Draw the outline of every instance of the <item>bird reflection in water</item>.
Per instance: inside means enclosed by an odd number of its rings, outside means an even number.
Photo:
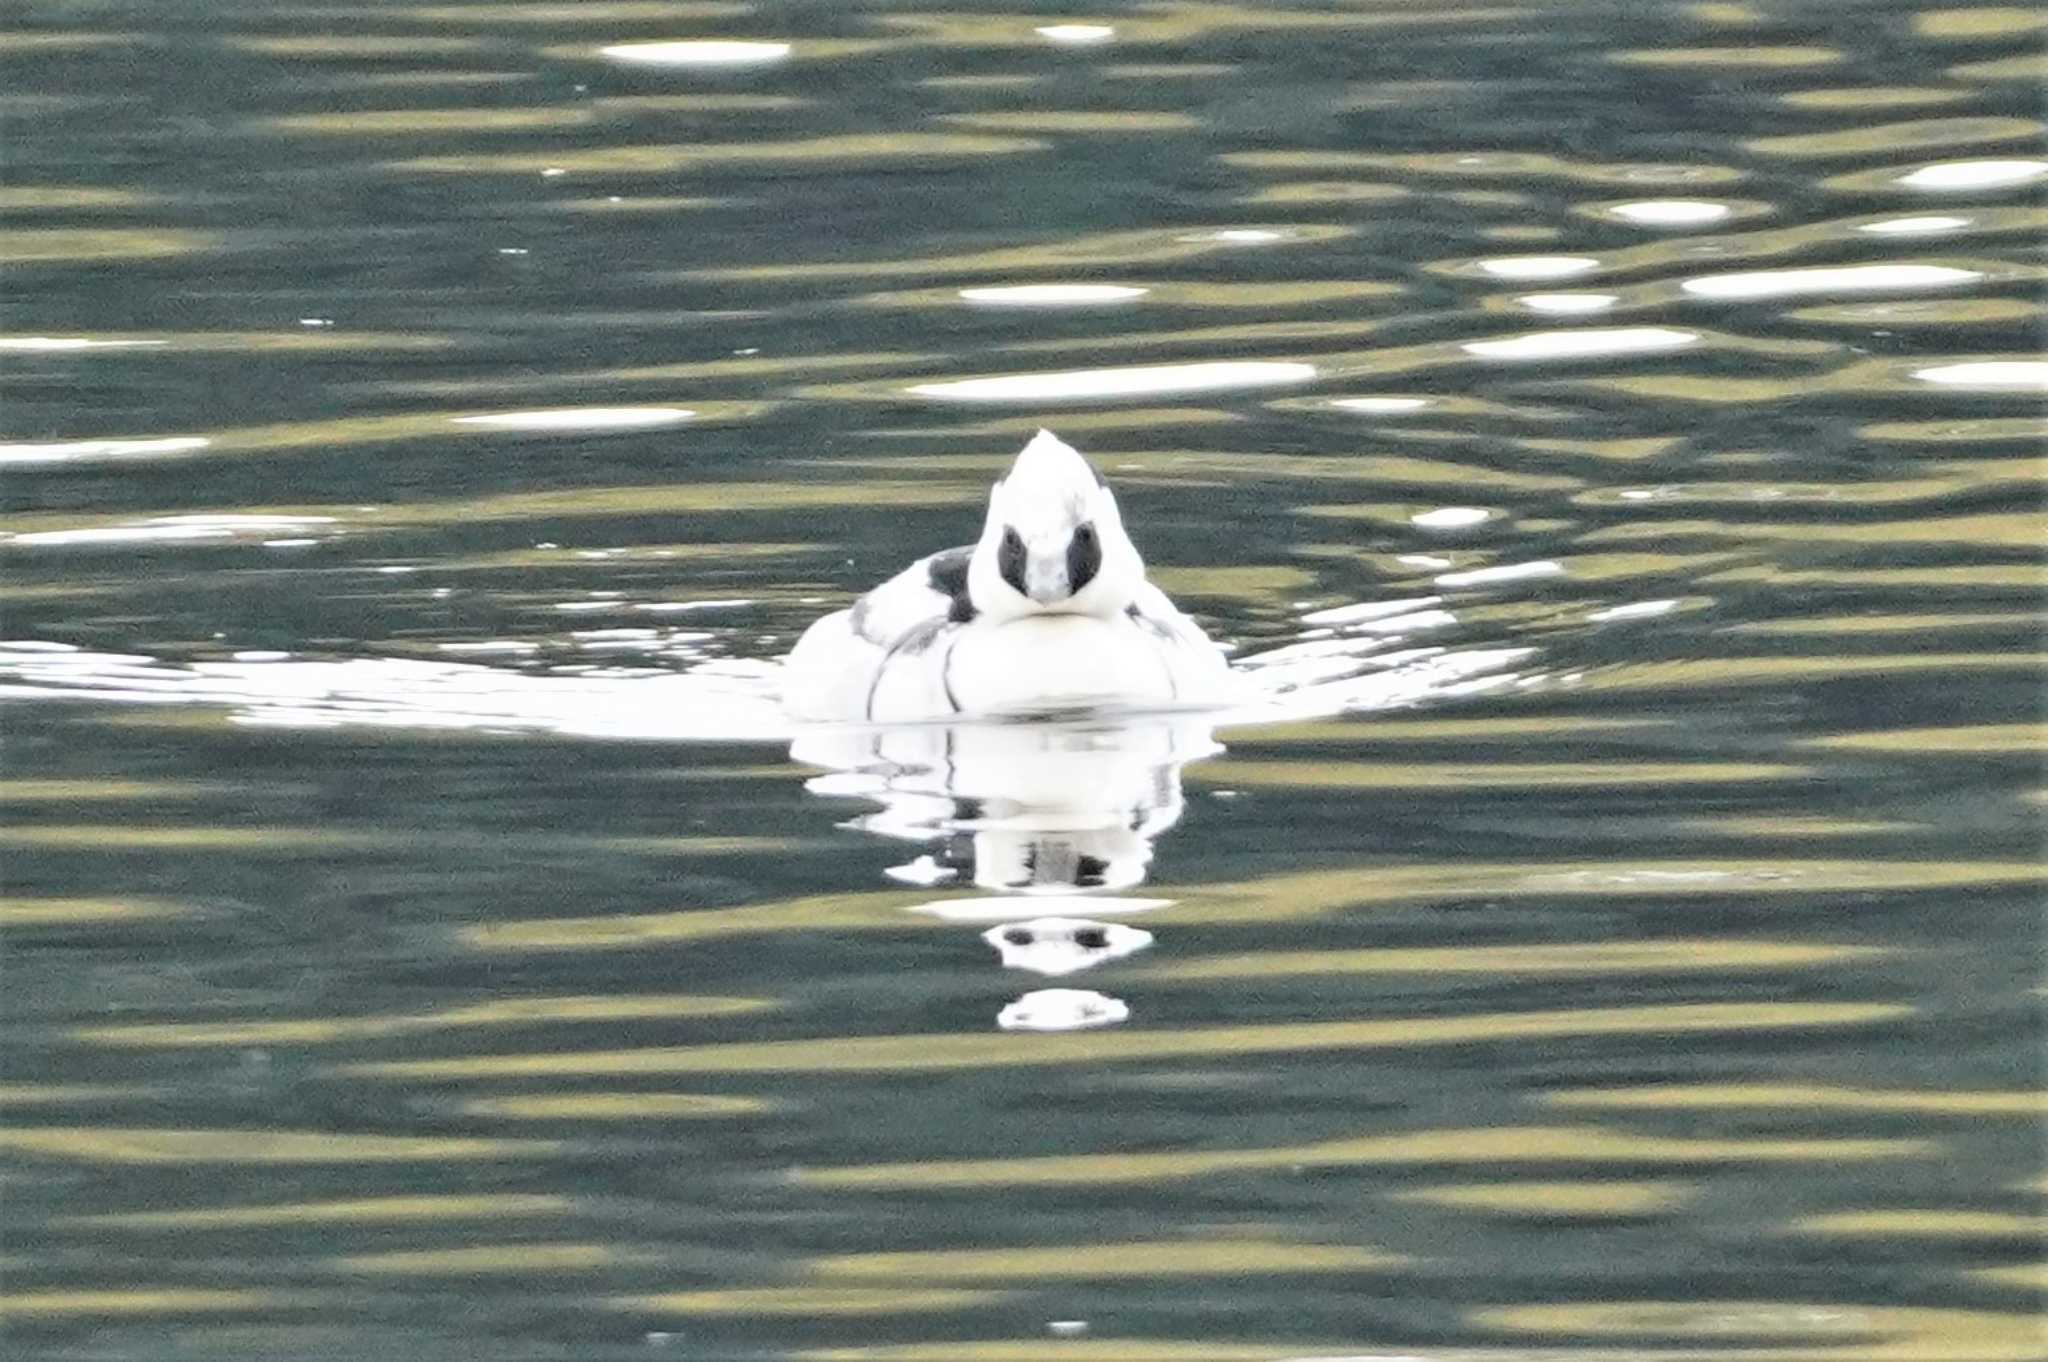
[[[1150,932],[1124,924],[1069,917],[1040,917],[1024,921],[1001,924],[982,933],[983,939],[998,951],[1003,966],[1055,977],[1075,973],[1147,948],[1154,940]]]
[[[886,873],[907,883],[972,885],[988,894],[935,901],[915,909],[953,922],[994,924],[982,933],[1004,966],[1055,978],[1074,974],[1149,948],[1153,934],[1115,919],[1168,906],[1168,901],[1122,895],[1144,881],[1155,839],[1177,823],[1184,807],[1181,768],[1221,752],[1210,715],[1098,715],[1081,718],[816,731],[797,738],[792,758],[830,771],[807,782],[813,794],[869,798],[882,806],[845,826],[929,846],[929,851]],[[996,1023],[1004,1030],[1061,1031],[1115,1024],[1130,1015],[1123,1001],[1089,989],[1049,988],[1026,993],[1001,1010]]]

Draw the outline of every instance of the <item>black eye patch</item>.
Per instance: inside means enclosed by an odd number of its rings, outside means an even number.
[[[1092,580],[1101,567],[1102,553],[1099,537],[1091,523],[1083,523],[1072,532],[1067,549],[1068,594],[1077,594]]]
[[[1021,595],[1026,593],[1024,578],[1026,551],[1024,541],[1014,528],[1006,528],[997,555],[999,573],[1003,580]]]

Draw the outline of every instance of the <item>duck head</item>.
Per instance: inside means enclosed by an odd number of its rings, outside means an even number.
[[[1145,579],[1142,560],[1124,530],[1114,496],[1085,458],[1048,431],[1041,430],[1017,457],[1007,475],[992,488],[986,521],[969,566],[967,591],[978,613],[1000,623],[1036,614],[1080,614],[1110,620],[1126,608]]]

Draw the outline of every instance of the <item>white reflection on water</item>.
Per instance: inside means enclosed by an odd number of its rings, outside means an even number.
[[[1313,626],[1336,625],[1360,625],[1375,621],[1400,617],[1441,604],[1442,597],[1430,596],[1387,601],[1367,602],[1317,610],[1302,616],[1302,622]]]
[[[2048,161],[2021,159],[1986,159],[1940,163],[1926,166],[1898,178],[1897,183],[1905,187],[1931,192],[1963,192],[1972,190],[2010,187],[2028,183],[2048,175]]]
[[[304,531],[337,524],[336,517],[221,513],[155,517],[131,525],[31,532],[0,536],[0,542],[10,546],[51,547],[127,546],[138,543],[255,538],[287,531]],[[4,675],[4,662],[0,662],[0,675]]]
[[[488,640],[472,642],[444,642],[437,645],[439,651],[454,654],[529,654],[539,652],[541,647],[538,643],[515,640]]]
[[[1679,604],[1677,600],[1652,600],[1618,605],[1589,612],[1586,616],[1587,621],[1597,623],[1659,616],[1676,609]]]
[[[1521,256],[1487,259],[1479,262],[1479,269],[1498,278],[1516,280],[1535,280],[1571,277],[1598,268],[1600,263],[1596,258],[1577,256]]]
[[[1945,266],[1902,264],[1871,265],[1747,272],[1704,276],[1682,282],[1682,291],[1699,297],[1730,300],[1774,298],[1819,293],[1908,290],[1956,287],[1985,277],[1980,272]]]
[[[183,453],[207,447],[212,443],[206,437],[182,436],[138,439],[101,439],[61,442],[0,444],[0,466],[22,466],[146,458]]]
[[[600,48],[600,54],[612,60],[635,65],[724,67],[766,64],[787,58],[792,50],[790,43],[728,40],[689,40],[619,44]]]
[[[1224,361],[1213,362],[1082,370],[1011,375],[916,385],[906,390],[913,395],[949,401],[982,402],[1038,402],[1177,393],[1297,384],[1313,380],[1318,372],[1311,364],[1286,362]]]
[[[1514,360],[1569,359],[1658,352],[1680,348],[1699,342],[1699,333],[1660,327],[1638,327],[1575,331],[1541,332],[1498,340],[1467,342],[1461,348],[1468,353],[1485,358]]]
[[[238,725],[292,728],[463,729],[498,733],[543,732],[585,737],[739,741],[786,738],[790,730],[774,696],[772,667],[710,660],[683,674],[663,668],[591,668],[573,673],[537,673],[469,663],[387,658],[318,660],[301,657],[260,663],[202,660],[179,664],[151,658],[0,642],[0,697],[74,698],[136,704],[221,706]],[[525,652],[520,643],[492,641],[492,651]]]
[[[1037,284],[970,288],[959,290],[959,296],[964,300],[983,305],[1003,307],[1057,307],[1102,305],[1124,302],[1144,295],[1150,291],[1142,287],[1099,284]]]
[[[65,352],[93,349],[162,347],[168,342],[157,339],[137,339],[103,340],[86,337],[62,337],[20,336],[16,337],[0,337],[0,351],[49,352]]]
[[[1045,1032],[1071,1031],[1115,1024],[1128,1019],[1130,1010],[1123,1001],[1097,992],[1067,989],[1047,989],[1027,993],[1007,1006],[999,1013],[997,1021],[1000,1029]]]
[[[749,598],[731,598],[694,601],[656,602],[636,603],[632,608],[637,611],[660,614],[737,609],[753,605],[754,601]]]
[[[1664,227],[1694,226],[1717,221],[1729,216],[1733,210],[1729,204],[1707,200],[1664,199],[1615,204],[1610,206],[1609,213],[1634,224]]]
[[[1219,717],[1219,728],[1248,727],[1270,722],[1385,709],[1417,703],[1425,699],[1477,695],[1513,686],[1518,681],[1513,669],[1534,654],[1527,648],[1463,649],[1435,646],[1392,648],[1407,633],[1456,623],[1448,612],[1427,610],[1351,625],[1342,637],[1310,639],[1261,651],[1236,661],[1233,668],[1248,677],[1261,698]]]
[[[1492,513],[1482,508],[1464,507],[1445,507],[1411,515],[1410,522],[1418,527],[1443,530],[1469,528],[1483,523],[1492,518]]]
[[[1859,225],[1854,229],[1860,232],[1879,235],[1922,235],[1958,230],[1971,226],[1972,218],[1953,216],[1919,216],[1883,220]]]
[[[898,882],[928,888],[939,884],[952,882],[958,878],[957,870],[939,865],[933,856],[921,855],[904,864],[886,868],[883,873],[889,878]]]
[[[845,825],[893,838],[934,843],[936,864],[987,890],[1027,894],[1126,889],[1144,880],[1154,838],[1179,820],[1184,804],[1179,772],[1188,763],[1220,753],[1207,715],[1141,715],[1089,721],[819,729],[799,736],[790,748],[793,759],[830,770],[806,783],[814,794],[871,799],[882,807]]]
[[[1372,414],[1399,414],[1423,409],[1433,404],[1430,399],[1418,397],[1357,397],[1333,399],[1328,403],[1331,407],[1344,410]]]
[[[672,424],[688,420],[695,416],[694,410],[670,407],[587,407],[486,413],[450,418],[453,424],[485,426],[496,429],[539,431],[573,431],[623,428],[627,429]]]
[[[1516,301],[1530,311],[1554,315],[1579,315],[1595,313],[1612,308],[1619,300],[1618,295],[1590,293],[1534,293],[1519,296]]]
[[[1292,235],[1288,230],[1269,228],[1227,228],[1181,235],[1175,239],[1185,242],[1211,241],[1247,245],[1270,244],[1290,239]]]
[[[1928,367],[1913,371],[1913,377],[1922,381],[1947,387],[1999,391],[2048,390],[2048,360],[1998,360],[1960,363]]]
[[[1001,924],[982,933],[982,938],[997,951],[1003,968],[1023,970],[1049,977],[1061,977],[1128,956],[1153,944],[1152,933],[1121,923],[1095,921],[1091,919],[1048,916]]]
[[[1105,43],[1113,39],[1115,32],[1113,26],[1084,24],[1055,24],[1035,28],[1035,32],[1054,44],[1084,46]]]

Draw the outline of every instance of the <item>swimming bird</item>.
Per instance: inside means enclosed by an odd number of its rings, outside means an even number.
[[[1035,715],[1105,707],[1204,706],[1226,702],[1232,677],[1219,649],[1146,578],[1143,559],[1125,531],[1114,494],[1085,457],[1048,431],[1040,430],[993,488],[979,542],[926,556],[860,598],[853,606],[813,622],[785,661],[783,704],[794,717],[813,720],[914,721],[969,716]]]

